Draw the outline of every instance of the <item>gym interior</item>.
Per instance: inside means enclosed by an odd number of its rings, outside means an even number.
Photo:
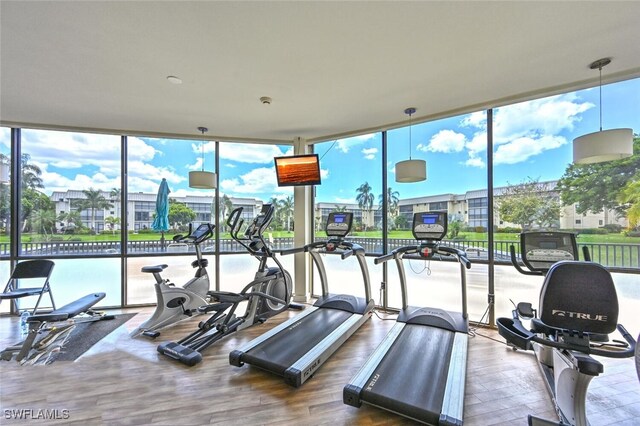
[[[7,282],[0,296],[0,400],[2,424],[162,425],[249,424],[635,425],[640,417],[640,319],[640,126],[640,52],[637,2],[176,2],[24,2],[0,1],[0,281]]]

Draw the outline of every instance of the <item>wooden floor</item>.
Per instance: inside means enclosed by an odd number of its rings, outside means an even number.
[[[314,377],[298,389],[288,386],[278,377],[249,366],[238,368],[228,365],[228,355],[231,350],[264,332],[297,312],[283,313],[265,323],[232,335],[208,349],[201,364],[190,368],[160,356],[156,351],[157,343],[144,338],[132,339],[127,334],[151,314],[152,309],[144,309],[134,318],[101,341],[75,362],[60,361],[47,366],[20,366],[15,362],[0,362],[0,424],[155,425],[202,425],[206,424],[243,425],[398,425],[412,423],[391,413],[367,405],[359,409],[342,404],[342,389],[393,325],[393,321],[383,321],[375,316],[342,346]],[[494,330],[479,330],[477,335],[470,339],[464,419],[465,425],[525,425],[529,412],[554,419],[554,411],[532,354],[508,350]],[[588,400],[588,411],[592,425],[640,425],[640,386],[632,359],[620,360],[605,360],[605,374],[592,380]],[[68,420],[37,420],[29,421],[8,419],[7,410],[68,410]],[[17,340],[18,318],[4,316],[0,321],[0,344],[2,348]],[[190,319],[163,332],[160,340],[176,340],[194,328],[198,319]]]

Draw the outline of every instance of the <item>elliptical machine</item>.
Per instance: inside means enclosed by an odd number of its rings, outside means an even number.
[[[202,359],[201,352],[212,344],[233,332],[247,328],[257,323],[263,323],[269,318],[289,308],[292,290],[292,279],[263,238],[263,231],[269,226],[275,210],[272,204],[264,204],[260,213],[247,228],[243,237],[237,236],[245,219],[241,219],[242,206],[232,211],[227,221],[233,239],[248,250],[250,254],[259,260],[259,266],[254,279],[238,293],[222,291],[211,291],[207,293],[216,303],[200,306],[199,312],[212,314],[210,318],[198,324],[198,329],[177,342],[164,342],[157,347],[158,352],[189,366],[197,365]],[[247,302],[245,314],[236,317],[235,312],[241,302]],[[271,259],[278,265],[274,267],[267,266],[267,259]]]
[[[545,420],[529,415],[528,425],[589,425],[586,415],[586,395],[590,380],[604,371],[603,365],[589,355],[617,358],[633,357],[636,345],[635,340],[621,324],[617,324],[618,312],[618,301],[613,281],[610,274],[603,266],[590,261],[588,251],[584,251],[586,261],[578,262],[578,251],[574,234],[557,232],[527,232],[521,234],[521,258],[528,270],[523,270],[516,258],[515,248],[511,246],[511,260],[516,269],[522,274],[544,276],[545,278],[540,294],[539,308],[535,311],[530,303],[518,303],[512,318],[497,318],[498,331],[514,349],[533,350],[550,393],[554,401],[560,422]],[[608,344],[608,335],[617,329],[628,344]],[[520,318],[531,320],[530,329],[524,327]]]
[[[195,247],[197,259],[191,263],[192,268],[197,268],[194,276],[182,287],[177,287],[167,279],[161,278],[161,272],[169,266],[165,264],[142,267],[141,271],[145,273],[152,273],[156,280],[155,287],[157,302],[156,310],[150,318],[129,334],[132,338],[141,334],[147,337],[155,338],[160,335],[159,330],[198,313],[198,307],[210,303],[210,298],[207,294],[210,289],[210,281],[206,269],[209,260],[203,258],[199,245],[213,236],[214,226],[206,222],[198,226],[194,231],[189,224],[189,234],[185,236],[177,235],[173,238],[173,242],[191,244]]]

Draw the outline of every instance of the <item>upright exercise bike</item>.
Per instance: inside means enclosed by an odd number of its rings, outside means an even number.
[[[177,287],[167,279],[161,278],[161,272],[169,266],[165,264],[142,267],[141,271],[145,273],[152,273],[156,280],[155,287],[157,302],[156,310],[150,318],[133,331],[130,335],[135,337],[141,334],[153,338],[160,336],[159,330],[191,316],[199,313],[198,308],[209,303],[211,299],[208,295],[210,288],[210,281],[206,269],[208,265],[208,260],[202,257],[200,245],[213,236],[214,226],[208,223],[203,223],[193,230],[190,223],[189,234],[185,236],[177,235],[173,238],[174,242],[194,245],[197,259],[191,263],[193,268],[197,268],[194,276],[182,287]]]
[[[575,234],[559,232],[527,232],[521,234],[521,259],[528,270],[523,269],[516,258],[515,247],[511,246],[511,259],[514,266],[521,274],[544,276],[538,309],[533,309],[531,303],[518,303],[512,318],[497,318],[499,332],[513,348],[534,351],[541,371],[556,406],[559,422],[545,420],[529,415],[529,425],[571,425],[584,426],[589,424],[586,415],[586,395],[589,382],[604,371],[603,365],[589,355],[617,358],[634,357],[636,342],[623,326],[617,322],[619,308],[615,287],[610,273],[599,264],[589,261],[588,253],[585,249],[585,261],[579,262]],[[627,343],[608,344],[608,335],[617,329]],[[530,319],[530,329],[523,326],[521,319]]]
[[[241,217],[243,208],[239,207],[232,211],[227,221],[231,237],[259,260],[259,266],[254,279],[238,293],[219,291],[211,291],[207,293],[216,303],[199,307],[202,313],[212,314],[210,318],[198,324],[198,329],[177,342],[164,342],[157,347],[158,352],[189,366],[197,365],[202,359],[201,352],[217,341],[234,332],[265,321],[269,318],[289,308],[292,290],[292,279],[263,238],[263,233],[272,220],[275,208],[270,204],[264,204],[260,213],[247,228],[243,237],[238,236],[244,221]],[[246,302],[246,310],[243,316],[236,316],[235,311],[242,302]],[[270,259],[276,263],[276,267],[269,267],[266,262]]]

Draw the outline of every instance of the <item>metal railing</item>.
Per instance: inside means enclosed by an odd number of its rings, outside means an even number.
[[[62,241],[60,242],[26,242],[21,244],[20,251],[21,256],[91,256],[120,255],[122,247],[119,241],[89,242]],[[579,243],[579,250],[586,246],[591,254],[592,260],[608,267],[625,268],[640,268],[640,244],[620,243]],[[466,251],[470,258],[482,262],[488,260],[488,240],[479,240],[452,239],[454,240],[443,240],[443,244],[458,248]],[[127,246],[127,254],[136,255],[155,255],[172,253],[170,246],[170,241],[147,240],[145,241],[128,241]],[[510,262],[509,254],[510,246],[515,246],[516,252],[520,253],[520,243],[516,241],[494,241],[494,258],[497,263],[506,263]],[[382,238],[351,237],[347,240],[360,244],[365,249],[367,254],[374,255],[383,253]],[[220,253],[241,252],[245,250],[237,243],[230,239],[220,239]],[[294,241],[292,237],[268,239],[272,249],[279,250],[293,247]],[[388,239],[389,251],[402,246],[417,244],[415,239]],[[213,253],[215,248],[214,242],[210,240],[203,243],[201,247],[204,253]],[[9,256],[10,244],[5,242],[0,244],[0,256]],[[188,252],[193,252],[193,248],[189,247]]]

